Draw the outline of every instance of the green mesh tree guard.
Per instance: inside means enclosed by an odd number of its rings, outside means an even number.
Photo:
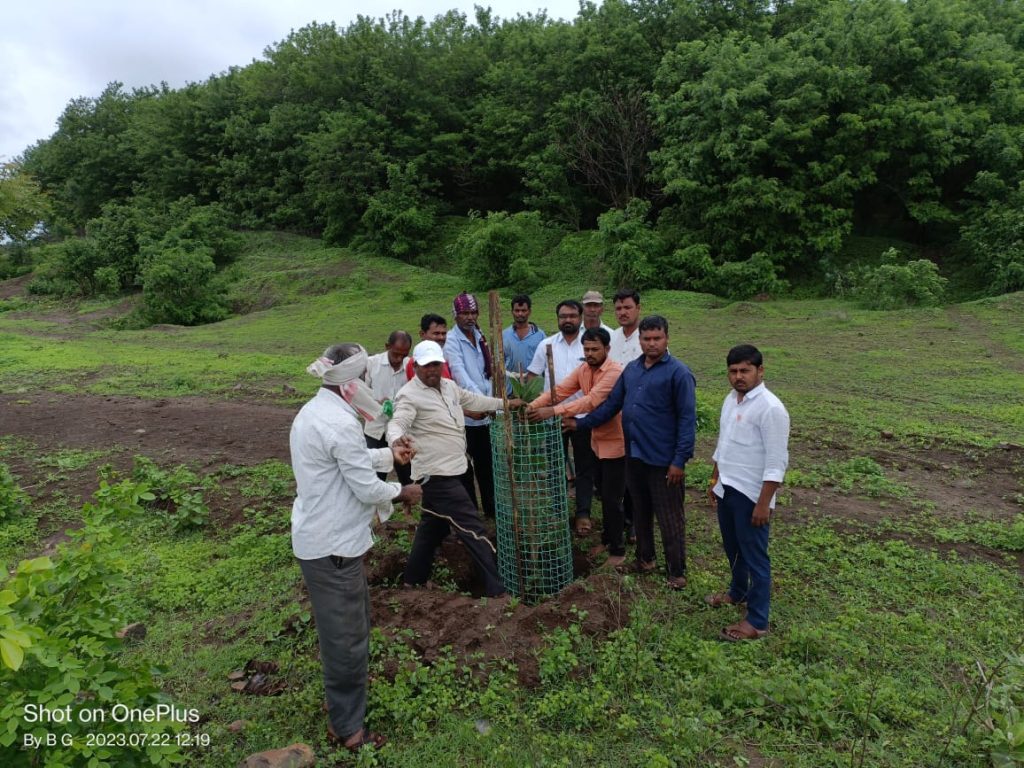
[[[511,421],[511,436],[506,435],[506,421],[500,417],[492,422],[491,433],[495,495],[499,571],[507,589],[522,600],[532,602],[557,593],[573,580],[573,566],[565,469],[560,420],[555,418],[539,423],[521,421],[519,414],[513,414]]]

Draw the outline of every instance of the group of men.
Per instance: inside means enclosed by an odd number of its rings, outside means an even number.
[[[493,396],[494,357],[490,343],[479,327],[479,306],[473,295],[462,292],[452,303],[453,331],[441,314],[423,315],[417,345],[406,331],[392,331],[383,353],[371,356],[355,343],[331,346],[308,370],[322,379],[323,387],[296,417],[290,440],[298,493],[292,515],[293,547],[310,595],[320,640],[331,737],[351,750],[384,741],[364,728],[369,627],[369,597],[361,559],[372,543],[370,524],[388,517],[393,502],[421,506],[422,513],[402,580],[408,588],[427,584],[437,548],[452,529],[469,552],[490,598],[506,594],[483,518],[495,516],[489,423],[501,407],[526,408],[529,420],[560,418],[575,474],[575,530],[581,537],[591,533],[591,502],[596,488],[602,507],[601,543],[589,550],[594,558],[607,551],[609,566],[643,574],[657,571],[653,521],[660,527],[668,588],[686,587],[684,488],[686,462],[693,456],[696,426],[695,378],[687,366],[669,352],[669,322],[660,315],[640,316],[640,295],[623,289],[613,297],[618,329],[602,324],[603,296],[594,290],[556,305],[557,333],[548,336],[531,320],[532,302],[524,293],[511,299],[513,323],[501,333],[505,368],[511,378],[544,377],[545,392],[532,402]],[[704,597],[708,606],[746,605],[746,617],[722,630],[724,641],[754,640],[767,634],[771,577],[767,549],[770,511],[787,465],[788,414],[778,399],[763,386],[763,360],[757,348],[743,344],[730,350],[726,359],[731,390],[723,405],[709,497],[716,509],[732,576],[729,590]],[[636,559],[626,564],[625,541],[635,531]],[[393,467],[400,482],[386,482]]]

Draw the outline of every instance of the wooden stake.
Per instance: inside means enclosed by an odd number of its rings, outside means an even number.
[[[520,537],[519,511],[516,490],[516,481],[514,473],[513,440],[513,417],[509,407],[506,384],[503,339],[501,331],[500,308],[500,298],[498,292],[493,290],[488,293],[489,305],[489,323],[492,336],[492,378],[495,396],[503,398],[503,418],[505,431],[506,457],[512,517],[513,544],[515,551],[519,599],[525,599],[523,565]]]

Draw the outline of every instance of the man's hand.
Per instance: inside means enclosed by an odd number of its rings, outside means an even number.
[[[539,406],[535,407],[531,406],[527,413],[528,420],[532,422],[537,422],[547,420],[555,416],[554,408],[550,406]]]
[[[707,491],[707,496],[709,503],[714,511],[717,507],[717,503],[718,499],[714,492],[714,488],[717,483],[717,479],[712,479],[709,484]]]
[[[394,459],[395,463],[403,465],[408,464],[414,456],[416,452],[415,445],[411,438],[404,436],[394,440],[390,446]]]
[[[421,485],[413,483],[408,485],[402,486],[402,490],[393,500],[408,505],[417,504],[421,502],[423,493]]]
[[[563,432],[575,431],[577,429],[578,425],[576,418],[569,416],[563,416],[562,421],[561,428]]]
[[[520,398],[511,398],[507,400],[508,408],[512,410],[518,409],[526,406],[526,402]]]
[[[754,508],[751,520],[751,524],[755,527],[761,527],[767,524],[770,519],[771,511],[767,503],[758,502]]]
[[[685,479],[685,474],[684,470],[673,465],[670,465],[667,471],[666,478],[667,485],[671,487],[681,485]]]

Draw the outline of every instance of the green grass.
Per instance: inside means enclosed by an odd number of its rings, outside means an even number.
[[[773,525],[774,633],[759,644],[731,646],[713,639],[732,613],[705,609],[701,596],[722,588],[726,574],[715,521],[702,502],[714,437],[701,436],[697,459],[688,467],[690,587],[672,594],[657,582],[624,577],[623,588],[636,596],[631,622],[604,640],[585,635],[578,614],[545,636],[539,657],[543,686],[522,689],[505,659],[461,661],[447,654],[428,666],[405,644],[374,633],[370,721],[392,738],[385,751],[360,763],[392,765],[875,766],[989,765],[1001,705],[991,696],[968,724],[968,711],[987,676],[1020,644],[1022,521],[976,512],[957,520],[933,504],[918,503],[921,489],[876,458],[880,432],[891,432],[885,452],[933,447],[983,453],[999,442],[1024,443],[1024,294],[935,309],[873,313],[837,300],[726,303],[703,294],[652,290],[643,297],[643,311],[669,317],[671,347],[697,374],[701,405],[714,414],[727,390],[724,354],[734,343],[753,342],[765,352],[768,383],[787,405],[794,425],[791,488],[814,489],[822,508],[786,508]],[[121,600],[126,619],[146,622],[147,640],[125,651],[125,661],[162,668],[161,687],[179,703],[200,708],[215,746],[188,754],[192,766],[234,765],[249,753],[305,740],[326,765],[350,761],[325,745],[315,631],[300,606],[300,575],[289,550],[288,519],[292,482],[288,465],[271,461],[254,466],[220,465],[202,482],[208,504],[238,493],[246,505],[242,523],[176,534],[165,515],[153,514],[131,523],[130,550],[110,554],[128,560],[131,585]],[[415,330],[423,312],[448,314],[451,298],[463,288],[460,278],[430,269],[363,257],[296,236],[251,234],[249,253],[236,265],[235,302],[265,308],[208,327],[116,331],[63,323],[51,302],[31,315],[0,311],[0,391],[31,396],[39,390],[166,396],[234,397],[255,390],[289,404],[305,400],[317,384],[303,369],[330,342],[354,338],[375,351],[394,327]],[[0,521],[0,563],[35,553],[44,537],[77,518],[77,504],[59,496],[16,519]],[[56,477],[102,462],[115,447],[42,452],[29,442],[3,437],[3,452]],[[277,698],[232,694],[226,675],[252,659],[275,660],[289,688]],[[583,261],[534,294],[534,320],[551,332],[556,302],[591,287]],[[885,512],[873,524],[828,516],[828,501],[843,496]],[[988,548],[987,559],[956,553],[960,546]],[[405,531],[377,546],[408,549]],[[242,735],[227,732],[228,722],[250,720]]]

